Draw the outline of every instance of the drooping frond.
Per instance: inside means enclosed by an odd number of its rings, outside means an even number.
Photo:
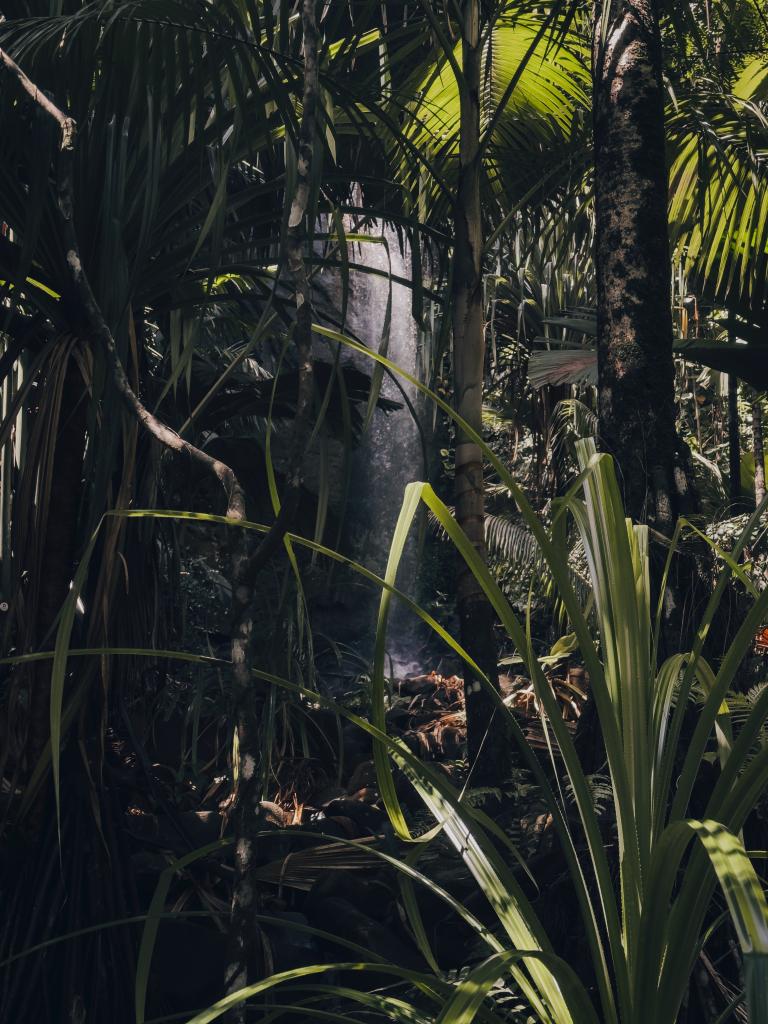
[[[541,180],[562,179],[564,167],[553,168],[553,154],[557,151],[562,156],[574,143],[581,110],[587,107],[588,74],[583,43],[573,31],[560,32],[557,21],[539,13],[520,14],[511,3],[503,5],[486,38],[482,70],[481,123],[485,195],[491,204],[503,196],[508,203],[516,203]],[[460,91],[456,72],[461,66],[461,46],[445,43],[432,68],[413,84],[414,101],[410,105],[409,122],[405,130],[409,144],[425,154],[445,182],[455,183],[458,165]],[[447,213],[442,196],[424,172],[414,175],[407,162],[402,162],[399,173],[418,199],[421,216],[441,220]]]
[[[766,271],[768,267],[768,117],[765,110],[768,93],[768,63],[763,56],[748,63],[730,93],[703,87],[679,101],[668,119],[668,132],[673,155],[670,170],[670,232],[676,250],[689,270],[709,294],[752,311],[761,309],[766,299]]]
[[[551,443],[555,449],[571,444],[576,440],[596,435],[598,428],[598,417],[594,410],[578,399],[570,398],[558,402],[553,412],[551,422]]]
[[[492,559],[506,564],[518,571],[535,569],[541,559],[535,539],[532,534],[514,513],[487,513],[485,519],[485,536],[489,555]]]
[[[597,384],[597,363],[595,351],[591,348],[562,348],[535,352],[530,356],[528,374],[530,385],[535,389],[563,384]]]

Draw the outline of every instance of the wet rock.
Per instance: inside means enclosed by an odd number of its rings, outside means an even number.
[[[315,809],[319,809],[329,802],[340,797],[346,796],[347,791],[343,788],[339,786],[331,785],[318,790],[313,796],[312,804]],[[308,813],[308,809],[305,805],[305,814]]]
[[[387,823],[386,815],[380,810],[363,801],[348,798],[331,801],[324,809],[327,818],[344,818],[352,821],[360,830],[360,835],[379,835],[384,831]]]
[[[316,832],[320,836],[343,839],[360,838],[359,831],[351,819],[335,818],[328,818],[323,810],[311,816],[313,817],[301,826],[306,831]]]
[[[324,820],[331,826],[341,831],[335,832],[331,832],[324,828],[325,834],[337,834],[340,838],[355,839],[361,838],[365,833],[361,827],[352,819],[348,817],[339,815],[327,816]]]

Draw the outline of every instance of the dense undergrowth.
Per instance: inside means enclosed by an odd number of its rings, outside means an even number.
[[[0,20],[0,807],[0,1020],[82,1023],[401,1021],[405,1024],[768,1024],[768,913],[765,900],[768,756],[765,407],[768,256],[768,27],[761,3],[530,3],[526,0],[338,4],[298,0],[6,0]],[[619,124],[609,97],[629,103]]]

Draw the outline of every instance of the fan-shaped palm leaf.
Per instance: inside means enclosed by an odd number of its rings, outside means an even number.
[[[749,61],[729,94],[704,84],[692,95],[680,100],[669,114],[668,125],[673,155],[670,170],[670,226],[672,238],[688,269],[693,272],[708,293],[748,309],[759,310],[765,300],[765,282],[768,259],[768,121],[765,104],[768,65],[763,57]]]

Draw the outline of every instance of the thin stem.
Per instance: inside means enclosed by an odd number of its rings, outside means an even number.
[[[253,981],[253,977],[260,969],[261,937],[253,915],[258,903],[257,850],[262,823],[262,802],[268,738],[264,735],[265,707],[270,693],[263,681],[255,685],[250,662],[255,584],[259,571],[280,547],[298,508],[302,482],[302,466],[310,437],[314,390],[312,354],[312,332],[313,314],[311,286],[304,252],[305,224],[310,198],[319,87],[315,0],[302,0],[302,19],[304,71],[302,113],[297,145],[297,185],[290,204],[285,250],[286,262],[294,285],[296,314],[293,336],[297,352],[298,385],[296,411],[290,449],[288,479],[276,520],[254,554],[249,556],[245,543],[233,553],[233,610],[232,633],[233,691],[238,755],[238,777],[234,796],[235,846],[235,879],[230,930],[231,946],[225,981],[227,994],[236,993]],[[245,1022],[245,1003],[238,1003],[229,1014],[233,1024]]]
[[[755,474],[754,485],[756,506],[760,505],[764,498],[766,493],[765,463],[761,400],[759,395],[755,395],[751,409],[752,417],[753,450],[755,466]]]

